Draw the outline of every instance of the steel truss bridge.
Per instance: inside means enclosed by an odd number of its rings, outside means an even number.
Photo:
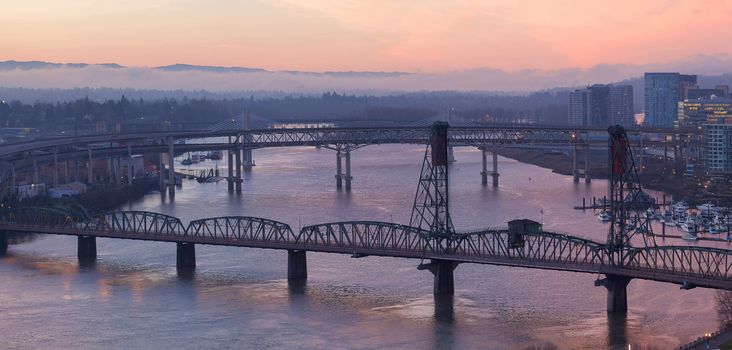
[[[172,242],[187,244],[216,245],[347,254],[354,257],[377,256],[447,261],[455,263],[473,263],[612,275],[680,284],[686,287],[703,287],[732,290],[732,250],[684,246],[642,247],[625,249],[621,255],[610,254],[605,244],[565,234],[535,230],[510,229],[495,229],[459,234],[448,240],[435,237],[427,231],[411,226],[384,222],[356,221],[326,223],[303,227],[299,232],[294,232],[287,223],[256,217],[218,217],[193,220],[186,225],[178,218],[157,213],[138,211],[123,211],[106,213],[84,218],[60,211],[43,208],[20,208],[0,210],[0,230],[7,232],[20,232]]]

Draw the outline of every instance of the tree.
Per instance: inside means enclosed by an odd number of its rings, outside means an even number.
[[[718,313],[720,321],[722,325],[728,327],[732,327],[732,292],[728,291],[718,291],[716,295],[716,299],[718,304]]]

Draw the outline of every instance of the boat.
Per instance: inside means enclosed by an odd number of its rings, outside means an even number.
[[[189,158],[187,158],[182,161],[181,162],[182,165],[187,165],[185,166],[193,164],[193,162],[190,157],[189,155]]]
[[[223,152],[219,150],[215,150],[210,152],[206,155],[206,158],[213,160],[221,160],[223,157]]]
[[[646,211],[645,215],[647,219],[651,220],[656,219],[657,215],[656,211],[652,208],[648,208]]]
[[[675,226],[673,215],[674,214],[670,211],[665,211],[660,221],[665,225],[668,226]]]
[[[707,230],[708,233],[711,234],[718,234],[719,232],[719,230],[717,226],[715,225],[710,225]]]
[[[683,201],[679,201],[672,206],[674,216],[681,218],[681,217],[685,217],[689,208],[688,204],[687,203]]]
[[[684,232],[681,237],[683,239],[689,241],[696,241],[698,238],[695,233],[692,233]]]
[[[710,202],[703,204],[702,204],[696,207],[700,212],[701,215],[705,216],[709,216],[713,214],[713,210],[714,210],[716,206]]]
[[[206,158],[206,156],[201,154],[200,154],[195,153],[191,155],[191,161],[194,163],[196,163],[204,161]]]
[[[690,233],[696,234],[698,225],[697,227],[696,221],[693,218],[689,217],[683,222],[680,226],[683,232]]]
[[[602,212],[596,215],[599,220],[605,222],[609,221],[611,220],[611,216],[609,212],[605,211]]]

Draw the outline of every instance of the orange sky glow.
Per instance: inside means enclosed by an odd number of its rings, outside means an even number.
[[[644,64],[674,61],[695,55],[732,55],[732,0],[601,0],[595,1],[549,0],[491,0],[475,1],[401,0],[337,1],[315,0],[209,0],[108,1],[86,0],[38,0],[2,4],[0,15],[0,60],[41,60],[57,62],[116,63],[132,66],[153,66],[181,63],[208,65],[256,67],[274,70],[370,70],[435,72],[479,68],[493,68],[502,70],[584,68],[600,64]]]

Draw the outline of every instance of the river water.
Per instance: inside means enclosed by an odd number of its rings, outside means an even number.
[[[75,237],[44,236],[27,243],[11,246],[7,257],[0,260],[0,348],[150,349],[154,348],[341,349],[515,349],[550,342],[564,349],[627,349],[629,343],[670,348],[718,328],[714,291],[703,289],[680,291],[679,286],[635,279],[628,287],[630,309],[627,318],[609,318],[606,312],[606,289],[592,285],[598,275],[469,264],[460,265],[455,272],[456,293],[452,300],[435,299],[432,294],[432,275],[416,269],[418,260],[371,257],[357,259],[334,254],[308,253],[309,280],[304,288],[287,288],[285,251],[224,247],[196,246],[197,268],[192,276],[176,273],[174,243],[97,239],[98,261],[94,266],[78,266]],[[207,185],[186,180],[173,201],[154,192],[122,209],[158,211],[183,218],[184,223],[197,218],[232,215],[259,216],[287,222],[296,230],[302,225],[356,219],[408,223],[424,150],[419,146],[385,145],[365,147],[352,153],[353,192],[336,191],[334,180],[335,152],[309,147],[255,150],[256,167],[245,175],[242,195],[228,194],[225,182]],[[592,213],[573,210],[583,197],[604,195],[608,182],[596,179],[591,185],[573,183],[571,178],[509,159],[499,158],[500,188],[480,186],[480,152],[471,148],[456,148],[457,163],[451,165],[451,215],[458,231],[500,226],[515,218],[530,218],[544,223],[545,229],[566,232],[601,241],[606,238],[607,225],[598,221]],[[197,166],[214,167],[211,161]]]

